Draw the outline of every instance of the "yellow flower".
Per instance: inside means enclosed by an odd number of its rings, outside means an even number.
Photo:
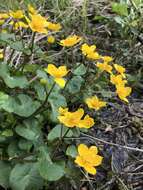
[[[126,78],[125,73],[126,70],[125,69],[123,66],[116,64],[114,64],[114,68],[115,68],[117,72],[121,74],[123,78]]]
[[[55,42],[55,37],[53,36],[48,36],[47,40],[49,44],[50,42],[51,44]]]
[[[74,36],[70,36],[65,39],[60,41],[60,45],[62,46],[69,47],[73,46],[79,42],[80,42],[82,38],[76,35],[72,35]]]
[[[85,101],[89,108],[96,109],[94,110],[99,110],[101,108],[106,106],[106,102],[99,100],[97,96],[94,96],[90,98],[85,99],[87,100]]]
[[[63,107],[62,109],[60,106],[59,111],[60,116],[58,116],[59,121],[66,126],[69,127],[73,128],[74,127],[85,128],[89,128],[93,126],[94,125],[94,121],[93,118],[92,118],[88,115],[86,115],[82,120],[82,118],[84,114],[84,110],[81,108],[80,107],[77,111],[73,112],[69,112],[68,109],[68,108],[63,109]]]
[[[113,59],[113,58],[109,56],[102,56],[101,59],[102,57],[103,61],[108,63],[114,60]]]
[[[47,27],[49,30],[58,31],[62,28],[60,24],[61,23],[57,23],[47,22]]]
[[[85,43],[81,46],[81,50],[83,54],[83,55],[87,56],[87,55],[92,53],[96,50],[96,46],[94,45],[89,46],[89,45]]]
[[[58,116],[59,121],[67,127],[68,127],[72,128],[77,126],[79,123],[79,122],[83,116],[84,114],[84,110],[82,109],[78,109],[77,111],[73,112],[68,112],[66,109],[65,112],[62,113],[62,115]],[[60,112],[61,114],[61,109]]]
[[[120,99],[128,103],[128,99],[125,97],[129,96],[132,90],[130,87],[126,87],[123,85],[116,85],[116,92]]]
[[[0,13],[0,19],[6,19],[10,17],[9,14],[5,13]]]
[[[24,15],[22,10],[18,10],[16,11],[10,11],[10,16],[14,18],[15,19],[21,19],[25,16]]]
[[[127,82],[127,80],[123,80],[122,77],[122,75],[115,75],[111,74],[110,77],[110,82],[115,85],[125,85]]]
[[[27,20],[29,23],[29,25],[32,31],[40,33],[47,34],[48,32],[46,28],[47,26],[47,22],[46,18],[43,17],[39,14],[33,14],[35,15],[31,15],[31,21],[29,22],[27,18]]]
[[[30,4],[28,4],[28,11],[32,14],[37,14],[37,10]]]
[[[66,67],[67,66],[61,66],[57,68],[55,65],[51,64],[49,64],[47,68],[45,70],[47,73],[54,77],[55,82],[62,88],[64,87],[66,82],[65,81],[62,77],[65,77],[63,76],[67,75],[68,71]]]
[[[93,45],[89,46],[89,45],[85,43],[81,46],[81,50],[83,54],[84,55],[88,57],[86,58],[92,59],[96,59],[94,60],[99,59],[100,59],[100,55],[96,52],[95,53],[96,47],[97,46]]]
[[[3,49],[0,49],[0,59],[3,59],[4,55],[3,54]]]
[[[95,65],[102,71],[106,71],[111,74],[112,72],[112,66],[110,65],[106,62],[102,63],[99,62]]]
[[[96,146],[92,146],[89,148],[85,145],[84,144],[80,144],[78,147],[78,154],[80,154],[76,157],[75,162],[77,164],[81,167],[82,167],[90,174],[94,175],[96,174],[96,170],[95,166],[97,166],[101,165],[103,157],[98,155],[97,156],[98,150]]]

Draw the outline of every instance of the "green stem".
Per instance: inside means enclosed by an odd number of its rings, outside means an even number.
[[[49,97],[55,86],[55,82],[54,82],[49,92],[48,92],[46,97],[44,101],[41,105],[42,106],[38,106],[40,107],[32,114],[27,118],[31,117],[30,118],[34,116],[39,114],[42,110],[42,109],[45,105],[46,104]],[[47,91],[46,88],[45,90]]]
[[[34,42],[36,34],[36,32],[33,32],[30,44],[31,54],[32,56],[34,47]]]
[[[68,128],[68,129],[62,137],[63,126],[62,124],[61,128],[61,132],[59,142],[53,153],[52,158],[53,159],[56,153],[56,152],[60,146],[62,144],[63,140],[66,136],[70,130],[70,128]]]
[[[60,137],[60,141],[62,141],[63,128],[63,124],[61,127]]]
[[[64,139],[70,130],[70,128],[68,128],[68,129],[62,137],[62,139]]]
[[[85,34],[87,27],[87,8],[88,0],[84,0],[82,10],[82,15],[84,19],[84,20],[83,23],[84,21],[83,26],[83,31]]]

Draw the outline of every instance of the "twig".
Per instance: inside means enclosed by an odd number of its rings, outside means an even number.
[[[87,139],[88,137],[88,139],[93,141],[93,140],[101,142],[105,144],[107,144],[118,147],[125,149],[131,150],[134,151],[143,152],[143,149],[136,148],[125,146],[118,144],[106,141],[92,136],[86,134],[81,132],[81,135],[82,133],[83,137],[66,137],[64,138],[71,139],[79,139],[79,140],[83,139]]]
[[[122,148],[130,150],[135,151],[143,152],[143,149],[136,148],[125,146],[118,144],[106,141],[92,136],[86,134],[81,132],[82,135],[97,141],[107,144]]]

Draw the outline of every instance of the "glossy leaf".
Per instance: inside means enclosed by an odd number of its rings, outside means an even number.
[[[0,161],[0,186],[1,186],[6,189],[9,187],[9,176],[11,171],[11,167],[9,163],[7,162]]]
[[[25,163],[23,164],[16,164],[11,172],[10,177],[10,184],[13,190],[39,190],[43,185],[43,181],[38,172],[37,168],[37,164],[35,163]]]
[[[8,66],[5,64],[1,64],[0,67],[0,76],[4,81],[7,86],[11,88],[19,87],[20,88],[24,88],[28,86],[28,81],[25,76],[11,76],[9,70]]]

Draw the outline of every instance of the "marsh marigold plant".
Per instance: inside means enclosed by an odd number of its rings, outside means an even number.
[[[66,32],[63,26],[67,23],[62,19],[62,24],[58,22],[59,18],[55,16],[53,10],[42,10],[43,6],[36,8],[36,2],[27,6],[19,5],[19,9],[3,11],[0,14],[0,87],[0,107],[1,111],[0,116],[1,120],[0,131],[1,150],[0,157],[0,168],[6,169],[6,176],[0,171],[4,180],[0,181],[0,185],[5,189],[33,189],[39,190],[45,188],[47,189],[57,180],[66,178],[74,180],[73,175],[77,175],[78,182],[81,178],[81,174],[85,172],[95,176],[97,167],[102,164],[103,157],[98,154],[98,148],[94,145],[88,147],[86,144],[92,139],[99,140],[89,135],[93,133],[97,136],[100,120],[103,115],[100,111],[106,112],[119,97],[121,103],[129,103],[128,98],[132,91],[128,84],[127,68],[113,61],[115,56],[103,55],[101,50],[94,44],[90,44],[91,39],[86,40],[85,34],[79,31],[79,35],[69,28]],[[64,8],[59,14],[64,15]],[[91,129],[91,133],[85,134]],[[22,182],[26,177],[26,183]],[[103,146],[99,145],[102,151]],[[26,9],[21,9],[21,7],[26,7]],[[81,144],[82,139],[85,144]],[[80,166],[83,170],[78,170]],[[18,176],[22,173],[22,177]]]

